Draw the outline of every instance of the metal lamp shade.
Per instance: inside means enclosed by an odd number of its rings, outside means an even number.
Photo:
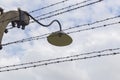
[[[48,42],[53,45],[58,46],[66,46],[71,44],[72,42],[72,38],[70,36],[63,32],[59,31],[57,32],[55,32],[51,34],[47,37]]]

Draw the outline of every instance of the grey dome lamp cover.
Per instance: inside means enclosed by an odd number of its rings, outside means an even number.
[[[47,38],[48,42],[53,45],[58,46],[62,46],[60,47],[70,45],[72,42],[73,41],[71,37],[65,33],[61,31],[56,31],[58,32],[51,33]]]

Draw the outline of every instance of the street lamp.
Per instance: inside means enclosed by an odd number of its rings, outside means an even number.
[[[57,22],[59,26],[59,28],[60,30],[56,32],[51,33],[47,38],[47,41],[51,44],[57,46],[66,46],[72,43],[72,38],[68,35],[62,31],[62,27],[60,22],[57,20],[53,20],[50,24],[46,25],[45,25],[41,23],[29,14],[27,13],[25,13],[29,16],[35,21],[39,24],[43,26],[44,27],[48,27],[54,23],[55,22]]]
[[[1,44],[3,36],[4,31],[6,34],[8,31],[6,28],[9,23],[11,22],[13,27],[15,27],[16,23],[17,25],[18,29],[19,28],[22,26],[23,31],[24,30],[26,25],[28,25],[30,20],[30,18],[31,18],[40,25],[44,27],[48,27],[52,25],[54,22],[58,23],[59,27],[60,30],[52,33],[47,37],[48,42],[53,45],[58,46],[66,46],[72,43],[72,38],[68,35],[62,31],[62,27],[60,22],[57,20],[53,20],[50,24],[46,25],[45,25],[41,23],[33,17],[28,13],[25,11],[21,11],[23,10],[18,9],[18,11],[9,11],[5,13],[1,12],[3,14],[1,15],[0,16],[0,49],[2,49],[2,45]],[[3,17],[4,15],[4,19]],[[2,12],[2,9],[1,10]],[[4,21],[5,20],[7,21]]]

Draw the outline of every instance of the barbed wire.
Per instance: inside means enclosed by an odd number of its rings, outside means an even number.
[[[90,26],[98,23],[103,22],[110,20],[117,19],[115,18],[120,18],[120,15],[116,15],[118,16],[110,17],[109,17],[105,19],[99,20],[89,23],[79,25],[72,27],[70,27],[62,30],[64,31],[72,29],[81,27],[86,26]]]
[[[94,4],[102,1],[104,0],[100,0],[90,3],[80,6],[73,8],[63,11],[57,13],[44,17],[43,17],[37,20],[42,20],[46,19],[60,15],[71,11],[76,10],[80,8],[81,8]],[[40,17],[35,17],[38,18]]]
[[[8,66],[0,67],[0,69],[5,68],[13,67],[27,65],[27,64],[31,64],[43,62],[47,61],[49,61],[45,63],[34,65],[29,66],[14,68],[10,69],[0,70],[0,72],[4,72],[13,71],[17,70],[30,68],[35,67],[43,66],[53,64],[61,63],[65,62],[69,62],[73,61],[82,60],[94,58],[99,57],[108,56],[112,55],[111,56],[115,55],[120,54],[120,52],[115,52],[107,54],[98,54],[93,56],[89,56],[77,58],[81,55],[87,55],[95,53],[101,53],[106,51],[110,51],[119,50],[120,48],[116,48],[114,49],[107,49],[100,51],[93,51],[95,52],[81,54],[75,55],[64,57],[57,58],[53,59],[44,60],[35,62],[25,63],[21,64],[13,65]],[[120,22],[116,22],[114,23],[107,24],[100,26],[94,27],[80,30],[69,32],[66,33],[69,34],[78,32],[90,30],[99,28],[104,27],[106,27],[112,25],[119,24]],[[12,42],[12,44],[15,43],[24,42],[28,41],[42,39],[47,37],[43,37],[46,35],[51,34],[49,33],[45,34],[40,36],[27,38],[28,39],[23,39],[23,41]],[[101,22],[105,21],[109,19],[110,21],[110,19],[114,19],[112,18],[108,18],[108,19],[94,22],[90,24],[89,23],[87,24],[80,25],[73,27],[68,28],[70,29],[65,29],[67,30],[75,28],[82,26],[90,25]],[[38,10],[32,11],[34,12],[40,10],[39,8]],[[116,18],[120,17],[120,16],[116,16],[118,17],[114,17]],[[60,59],[66,59],[64,60],[58,60]],[[70,58],[72,57],[77,57],[75,58]],[[58,61],[53,61],[53,60],[57,60]],[[44,6],[43,10],[45,8]],[[44,13],[43,17],[45,15]],[[8,46],[10,44],[9,42]],[[5,44],[2,45],[5,46]],[[50,61],[51,61],[53,62],[48,62]],[[39,17],[42,15],[38,16]],[[64,0],[66,1],[68,0]],[[42,18],[41,19],[42,21]]]
[[[70,0],[62,0],[64,1],[60,1],[56,3],[51,4],[47,6],[34,10],[33,10],[28,13],[31,13],[39,11],[44,9],[49,8],[56,5],[67,2],[68,1]]]
[[[41,20],[53,17],[64,13],[72,11],[77,9],[91,5],[102,1],[104,0],[97,0],[99,1],[95,1],[85,5],[80,6],[70,9],[69,9],[65,11],[60,12],[49,16],[38,19],[39,20]],[[6,20],[0,21],[0,24],[2,22],[6,22],[7,21],[15,18],[19,16],[16,16],[12,18]],[[37,17],[35,18],[40,18],[38,17]]]
[[[48,61],[53,61],[58,60],[71,58],[78,57],[85,55],[87,55],[96,54],[94,53],[99,54],[101,53],[110,51],[111,52],[118,50],[120,50],[120,48],[112,48],[110,49],[106,49],[98,51],[94,51],[86,53],[79,54],[68,56],[56,58],[53,59],[41,60],[33,62],[29,62],[20,64],[11,65],[0,67],[0,69],[9,68],[14,67],[27,65],[31,65],[32,63],[32,65],[36,63],[40,63]]]
[[[91,30],[99,28],[108,27],[112,25],[119,24],[120,24],[120,22],[115,22],[113,23],[105,24],[101,26],[94,27],[83,29],[74,31],[68,32],[66,33],[69,34],[75,33],[79,32]]]
[[[86,1],[79,2],[75,4],[70,5],[70,6],[65,7],[52,11],[48,12],[44,14],[42,14],[38,16],[34,17],[37,18],[51,14],[64,10],[77,6],[81,4],[86,3],[90,1],[93,1],[91,0],[84,0]]]
[[[101,23],[99,22],[104,22],[110,20],[117,19],[115,18],[120,18],[120,15],[115,15],[117,16],[110,17],[100,20],[95,21],[90,23],[81,24],[76,26],[67,28],[62,30],[63,31],[64,31],[76,28],[86,26],[90,26],[94,24]],[[12,29],[14,27],[9,27],[11,28],[6,28],[8,29]],[[33,21],[29,23],[34,23],[34,21]]]
[[[118,18],[120,18],[120,15],[115,16],[111,17],[110,17],[100,20],[95,21],[91,23],[87,23],[79,25],[72,27],[71,27],[61,30],[64,31],[76,28],[85,26],[89,26],[94,24],[106,21]],[[30,22],[33,23],[34,23],[34,21]]]
[[[55,3],[49,5],[35,10],[30,11],[29,13],[34,13],[34,12],[42,10],[56,5],[69,1],[70,0],[65,0]],[[5,21],[0,21],[0,23],[3,22],[5,22],[12,19],[19,17],[20,16],[16,16],[14,17],[9,19],[3,20]]]
[[[41,39],[45,39],[47,36],[48,35],[52,33],[46,33],[46,34],[41,35],[37,36],[24,39],[16,41],[3,44],[2,45],[2,46],[6,46],[12,44],[21,43],[29,41],[37,40]],[[120,24],[120,21],[112,23],[111,23],[98,26],[94,27],[87,28],[73,31],[68,32],[65,34],[70,34],[79,32],[91,30],[101,28],[108,27],[112,25],[119,24]],[[78,26],[80,26],[79,24]],[[53,33],[55,32],[51,32]],[[53,35],[53,37],[54,37],[54,36]]]
[[[0,72],[5,72],[18,70],[25,69],[38,67],[42,66],[46,66],[52,64],[56,64],[65,62],[69,62],[74,61],[83,60],[95,58],[100,57],[98,58],[108,56],[112,56],[120,54],[120,52],[113,52],[111,53],[103,54],[99,54],[91,56],[79,57],[67,59],[54,61],[42,63],[40,64],[33,65],[22,67],[14,68],[2,70],[0,70]]]
[[[57,16],[57,15],[60,15],[67,12],[73,11],[71,9],[68,9],[69,10],[63,11],[63,12],[58,12],[58,13],[52,15],[49,15],[49,16],[43,18],[37,19],[38,21],[44,20],[44,19],[51,18],[51,17]],[[82,7],[88,6],[93,4],[87,4],[87,5],[79,6],[79,7],[77,7],[77,9],[82,8]],[[8,30],[13,29],[14,27],[7,28]],[[84,2],[91,1],[91,0],[83,1],[83,2],[81,2],[81,3],[84,3]],[[40,16],[38,16],[34,18],[39,18]],[[34,23],[35,21],[32,21],[30,23]],[[58,11],[62,10],[62,9],[59,9]],[[77,5],[78,3],[74,5]],[[65,7],[65,10],[67,7]],[[12,25],[9,25],[9,26],[12,26]],[[94,5],[95,3],[93,3]],[[56,12],[57,12],[57,9]],[[63,9],[64,10],[64,8]],[[79,3],[80,4],[80,3]],[[74,10],[74,9],[73,10]],[[76,10],[76,9],[75,9]]]

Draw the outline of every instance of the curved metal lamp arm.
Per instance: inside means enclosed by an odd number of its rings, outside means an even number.
[[[60,30],[61,31],[62,31],[62,27],[60,22],[57,20],[53,20],[50,24],[46,25],[45,25],[41,23],[28,13],[27,12],[25,13],[29,16],[35,21],[39,24],[43,26],[44,27],[48,27],[54,23],[55,22],[57,22],[59,26]]]

